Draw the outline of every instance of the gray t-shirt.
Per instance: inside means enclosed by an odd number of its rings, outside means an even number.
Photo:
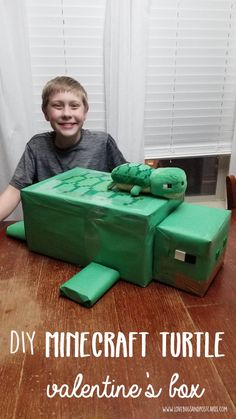
[[[48,132],[35,135],[27,144],[24,152],[18,164],[14,174],[10,182],[11,185],[18,189],[25,187],[76,167],[80,167],[109,172],[115,167],[126,162],[124,157],[118,148],[113,138],[108,134],[104,132],[85,130],[83,128],[80,140],[74,145],[66,149],[60,149],[55,144],[55,132]]]

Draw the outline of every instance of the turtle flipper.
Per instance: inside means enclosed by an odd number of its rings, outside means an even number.
[[[92,262],[59,287],[60,288],[60,293],[66,297],[89,308],[94,305],[98,299],[102,297],[104,293],[108,291],[116,282],[120,276],[119,272],[116,270],[94,262]]]
[[[25,240],[26,240],[25,232],[24,221],[19,221],[12,224],[11,224],[7,227],[6,232],[7,235],[18,239]]]
[[[138,185],[135,185],[131,188],[130,193],[132,196],[138,196],[142,190],[142,187]]]
[[[107,186],[107,190],[111,190],[118,191],[119,190],[116,184],[117,183],[113,181]]]

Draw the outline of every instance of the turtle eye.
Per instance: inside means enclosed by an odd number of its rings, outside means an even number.
[[[169,184],[163,184],[163,189],[171,189],[172,188],[172,184],[168,183]]]

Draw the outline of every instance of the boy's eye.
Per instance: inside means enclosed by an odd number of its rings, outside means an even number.
[[[76,109],[80,107],[80,104],[79,103],[75,103],[71,105],[71,107],[72,109]]]
[[[62,105],[58,103],[53,103],[52,106],[53,107],[57,109],[62,109]]]

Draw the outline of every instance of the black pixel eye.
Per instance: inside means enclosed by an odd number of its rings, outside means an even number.
[[[163,184],[163,189],[171,189],[172,188],[172,184],[168,183],[169,184]]]
[[[192,264],[196,264],[196,257],[195,255],[187,254],[186,254],[185,258],[185,262],[188,263]]]

